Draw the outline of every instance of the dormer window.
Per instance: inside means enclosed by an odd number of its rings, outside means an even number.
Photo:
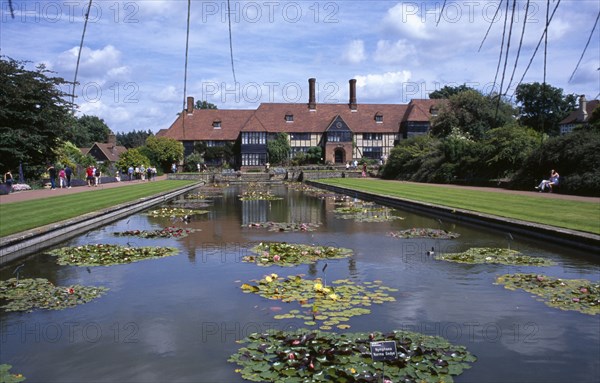
[[[434,106],[433,105],[430,109],[430,113],[433,117],[437,116],[439,111],[438,107]]]
[[[215,120],[212,125],[214,129],[221,129],[221,121],[219,120]]]
[[[374,119],[377,123],[382,123],[383,121],[383,116],[382,114],[378,112],[375,116]]]
[[[286,114],[285,117],[285,121],[288,122],[292,122],[294,121],[294,117],[293,114]]]

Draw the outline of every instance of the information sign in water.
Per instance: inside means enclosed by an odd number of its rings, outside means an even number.
[[[371,354],[373,361],[393,360],[397,359],[397,350],[395,341],[381,341],[379,342],[371,342],[370,345]]]

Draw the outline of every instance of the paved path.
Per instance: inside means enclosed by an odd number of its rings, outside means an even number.
[[[148,181],[135,180],[137,181],[130,181],[116,182],[101,184],[96,187],[80,186],[69,189],[65,188],[56,188],[55,190],[47,189],[41,189],[16,192],[6,195],[0,195],[0,204],[24,201],[45,198],[84,192],[92,192],[97,190],[113,188],[143,183]],[[166,180],[168,176],[165,175],[156,177],[156,181]]]

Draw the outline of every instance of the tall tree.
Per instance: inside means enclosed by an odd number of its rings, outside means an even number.
[[[124,146],[128,148],[134,148],[144,146],[147,138],[154,135],[151,130],[146,131],[146,132],[142,130],[138,131],[134,130],[135,131],[124,133],[117,133],[116,136],[118,145]]]
[[[183,159],[184,151],[183,144],[180,142],[171,138],[151,136],[147,138],[145,147],[140,148],[141,152],[149,158],[153,164],[161,167],[165,172],[169,170],[172,163],[181,161]]]
[[[539,132],[554,135],[559,134],[559,122],[575,109],[577,104],[577,98],[574,94],[563,95],[563,89],[554,87],[550,85],[536,82],[528,84],[520,84],[517,88],[515,92],[516,99],[519,110],[519,119],[522,124],[532,128]]]
[[[216,105],[208,102],[207,101],[203,101],[197,100],[194,106],[195,109],[218,109]]]
[[[84,115],[75,119],[68,129],[67,139],[75,145],[81,148],[85,147],[89,148],[96,142],[105,143],[111,131],[104,121],[104,120],[96,116]]]
[[[439,114],[432,122],[431,130],[434,135],[442,137],[448,136],[453,130],[457,129],[466,134],[471,138],[478,140],[482,139],[487,131],[505,125],[513,120],[514,111],[512,106],[503,100],[498,104],[497,96],[486,96],[475,90],[467,90],[450,96],[448,103],[443,106]]]
[[[25,172],[28,177],[37,176],[37,169],[42,169],[48,163],[55,162],[56,156],[53,150],[59,145],[59,140],[66,134],[66,127],[71,118],[70,110],[72,105],[68,100],[69,95],[62,91],[69,82],[59,77],[52,77],[52,72],[46,69],[44,65],[40,65],[34,70],[25,69],[26,62],[0,56],[0,168],[15,170],[22,162],[25,167]]]
[[[449,86],[447,85],[440,89],[433,92],[429,94],[429,99],[447,99],[456,94],[469,90],[475,90],[467,86],[464,84],[459,86]]]
[[[283,164],[289,158],[289,154],[291,150],[287,133],[277,133],[277,134],[274,140],[269,140],[267,143],[267,149],[269,160],[272,164]]]

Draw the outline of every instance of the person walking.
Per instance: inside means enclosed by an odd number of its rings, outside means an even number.
[[[86,168],[86,174],[87,186],[90,187],[91,187],[94,180],[94,172],[92,167],[91,165]]]
[[[64,170],[65,172],[67,188],[70,189],[71,187],[71,181],[72,173],[72,169],[67,165]]]
[[[55,190],[55,187],[57,172],[54,166],[52,165],[51,164],[47,170],[50,178],[51,188],[51,190]]]
[[[134,168],[131,166],[129,166],[128,171],[128,175],[129,181],[132,181],[133,179]]]
[[[14,180],[12,174],[10,170],[8,170],[4,175],[4,182],[7,186],[8,190],[8,194],[12,192],[12,186],[14,182]]]
[[[59,186],[62,190],[63,187],[66,188],[66,174],[64,169],[60,169],[59,173]]]

